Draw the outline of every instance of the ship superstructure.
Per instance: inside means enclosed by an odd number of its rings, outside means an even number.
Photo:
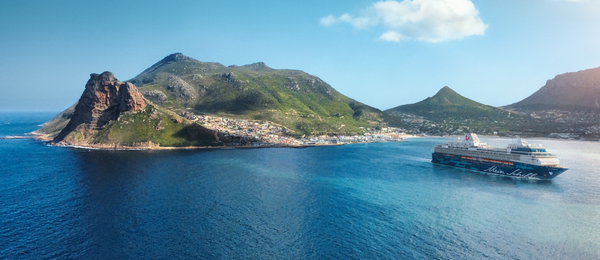
[[[493,174],[503,175],[513,177],[543,179],[552,179],[568,169],[560,164],[557,156],[546,151],[545,147],[531,145],[517,135],[517,141],[505,148],[494,148],[480,141],[476,134],[471,133],[467,133],[462,140],[447,142],[449,143],[436,145],[433,149],[432,158],[433,163],[463,168]]]

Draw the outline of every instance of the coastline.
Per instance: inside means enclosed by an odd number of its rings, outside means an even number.
[[[201,150],[224,149],[244,149],[267,148],[303,148],[321,146],[338,146],[344,144],[329,144],[307,145],[272,145],[250,146],[193,146],[175,147],[155,145],[153,144],[148,145],[132,146],[110,145],[96,144],[98,145],[86,145],[65,143],[61,142],[57,143],[50,143],[52,140],[49,135],[32,132],[28,134],[31,136],[15,136],[5,137],[2,139],[34,139],[38,141],[46,142],[49,146],[74,148],[78,149],[99,150],[117,150],[121,151],[150,150]]]
[[[155,146],[142,146],[138,147],[134,146],[122,146],[100,145],[78,145],[59,143],[57,144],[50,144],[50,146],[61,147],[73,148],[77,149],[100,150],[128,151],[140,151],[163,150],[216,150],[239,149],[248,149],[271,148],[302,148],[322,146],[339,146],[344,144],[334,144],[312,145],[305,145],[297,146],[285,145],[287,146],[279,145],[273,145],[251,146],[193,146],[177,147]]]
[[[204,150],[227,149],[247,149],[270,148],[302,148],[326,146],[339,146],[347,144],[368,143],[381,143],[379,142],[368,142],[346,143],[324,143],[300,145],[283,145],[279,144],[263,145],[259,145],[255,146],[251,145],[245,146],[192,146],[176,147],[162,146],[148,142],[141,143],[137,146],[106,145],[104,144],[89,145],[73,144],[61,142],[57,143],[50,143],[53,139],[47,134],[42,134],[35,131],[22,136],[7,136],[1,139],[34,139],[38,141],[46,142],[49,146],[74,148],[78,149],[99,150],[139,151],[144,150]],[[412,136],[406,136],[406,138],[418,138],[419,136],[410,135]],[[394,142],[406,142],[405,138],[404,140]]]
[[[105,144],[86,145],[66,143],[51,143],[52,139],[48,134],[43,134],[32,132],[24,135],[16,136],[5,136],[0,138],[1,139],[34,139],[38,141],[46,142],[49,146],[75,148],[78,149],[101,150],[117,150],[124,151],[147,150],[203,150],[226,149],[246,149],[269,148],[303,148],[325,146],[338,146],[350,144],[373,143],[383,143],[381,142],[352,142],[332,144],[326,143],[299,145],[284,145],[276,144],[251,146],[253,145],[243,146],[186,146],[182,147],[162,146],[151,143],[142,143],[138,146],[105,145]],[[455,138],[461,136],[424,136],[413,135],[404,137],[407,138],[402,141],[390,141],[393,142],[405,142],[409,138]],[[540,137],[536,137],[532,139],[542,140],[563,141],[598,142],[591,140],[577,140],[556,138]],[[486,136],[482,136],[483,138],[496,139],[511,139],[514,137]]]
[[[340,146],[345,144],[330,144],[308,145],[271,145],[249,146],[194,146],[174,147],[153,145],[151,146],[129,146],[107,145],[80,145],[61,143],[55,144],[49,144],[50,146],[61,147],[73,148],[77,149],[100,150],[128,151],[140,151],[163,150],[217,150],[240,149],[249,149],[272,148],[303,148],[325,146]]]

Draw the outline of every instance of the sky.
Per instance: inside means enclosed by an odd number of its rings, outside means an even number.
[[[559,74],[600,67],[600,0],[438,0],[372,1],[365,0],[213,1],[110,1],[67,1],[0,0],[0,111],[61,111],[75,103],[83,91],[90,74],[111,70],[120,81],[131,79],[169,54],[180,52],[203,62],[218,62],[224,65],[243,65],[261,61],[276,69],[298,69],[319,77],[344,95],[383,110],[420,101],[433,95],[446,85],[467,98],[493,106],[503,106],[522,100],[539,89],[550,79]]]

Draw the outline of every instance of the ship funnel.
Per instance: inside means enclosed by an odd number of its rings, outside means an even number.
[[[481,144],[482,144],[479,139],[477,135],[469,132],[465,135],[464,142],[471,146],[478,146]]]

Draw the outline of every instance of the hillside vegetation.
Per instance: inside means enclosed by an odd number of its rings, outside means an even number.
[[[187,111],[199,114],[218,114],[241,118],[273,121],[288,128],[293,135],[315,135],[332,133],[349,134],[363,133],[361,127],[373,127],[379,125],[385,125],[383,112],[342,95],[319,78],[297,70],[275,70],[260,62],[243,66],[232,66],[226,67],[218,63],[201,62],[181,54],[173,54],[160,61],[131,80],[146,98],[168,109],[179,112]]]
[[[399,106],[385,111],[404,119],[397,124],[412,131],[438,135],[451,134],[461,134],[467,130],[483,134],[502,133],[508,133],[530,128],[532,124],[524,116],[490,106],[482,104],[462,96],[446,86],[441,89],[433,96],[416,103]]]
[[[213,131],[192,122],[188,122],[171,112],[150,104],[145,107],[144,110],[134,113],[130,112],[122,114],[117,120],[111,122],[101,131],[91,137],[91,144],[111,144],[123,146],[146,146],[148,141],[161,146],[168,147],[203,146],[218,146],[222,145]]]

